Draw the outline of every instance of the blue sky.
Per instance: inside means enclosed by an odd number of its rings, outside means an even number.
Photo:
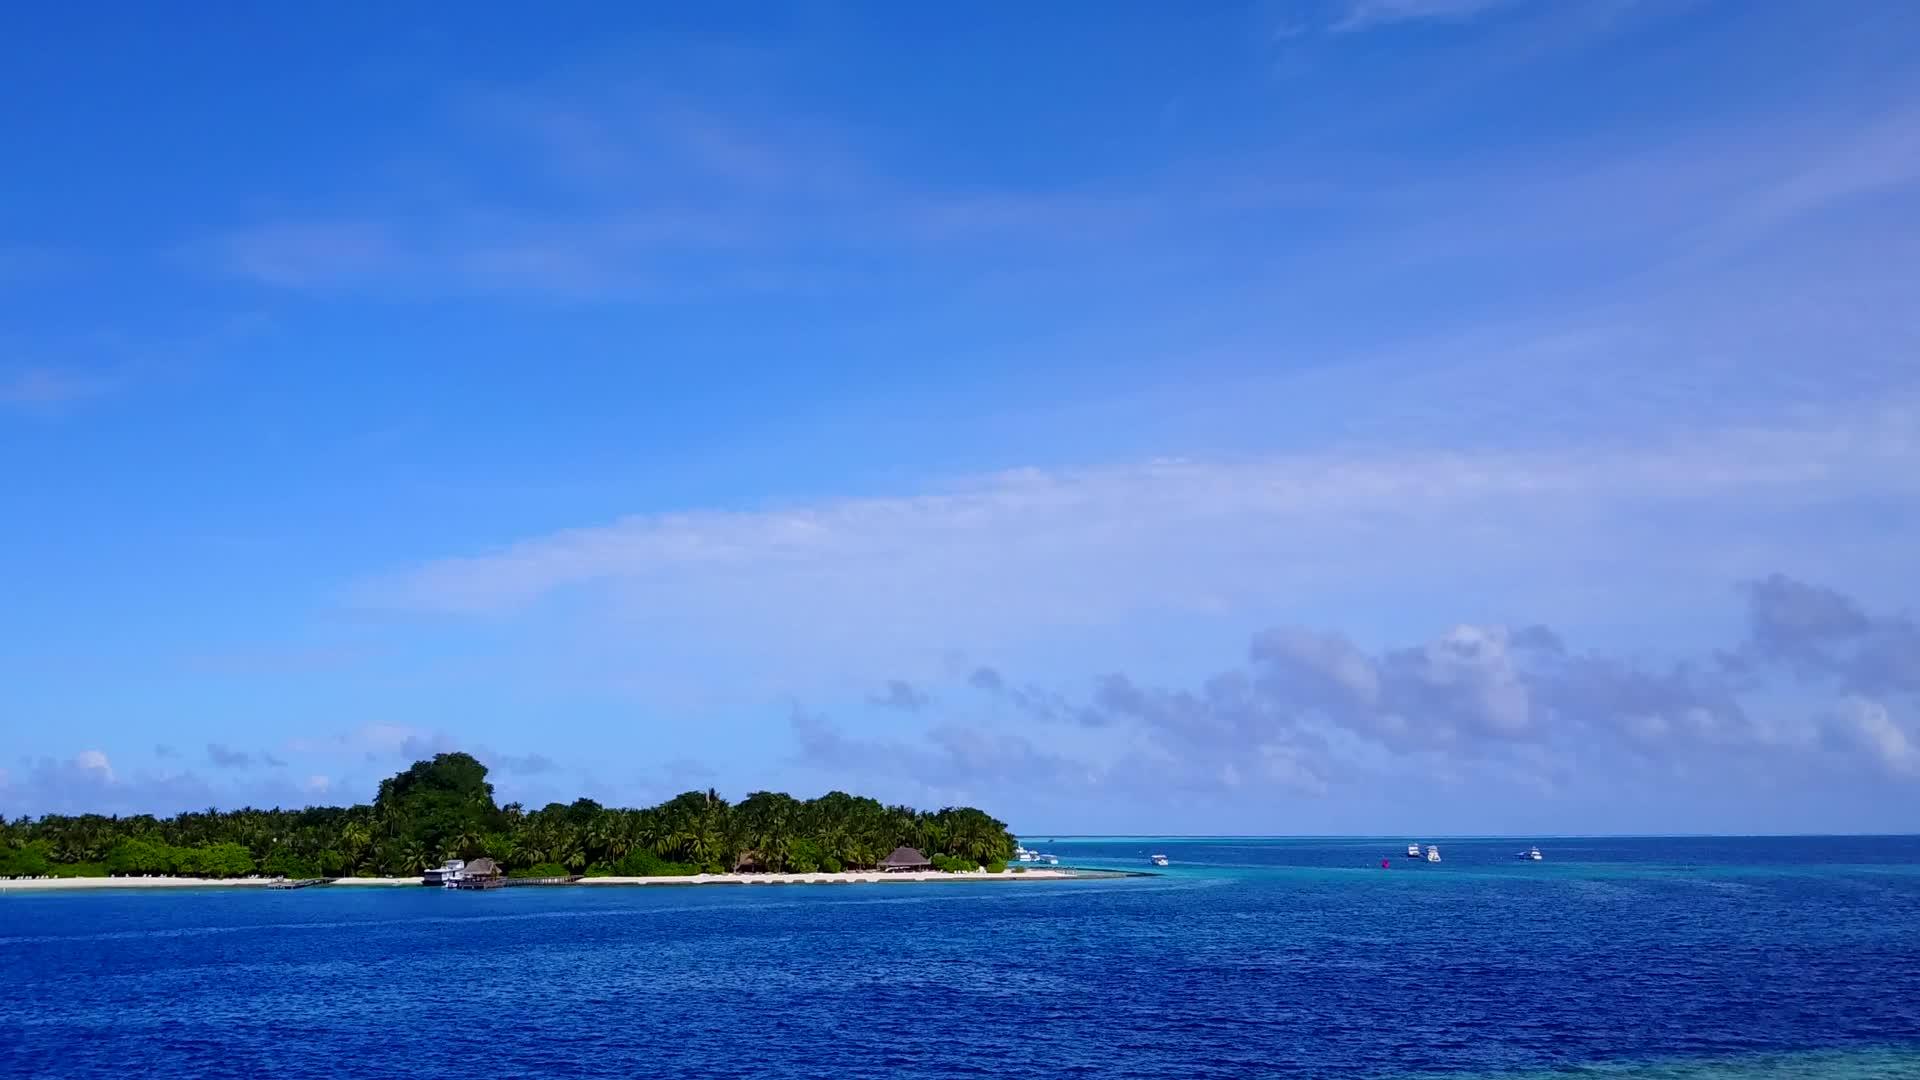
[[[483,5],[450,22],[366,9],[301,23],[277,13],[23,12],[0,70],[7,182],[0,189],[0,562],[0,813],[359,801],[412,754],[467,747],[491,763],[504,797],[648,802],[690,787],[858,790],[917,804],[976,802],[1027,830],[1236,833],[1920,830],[1920,229],[1920,15],[1899,5],[1332,0],[1316,3],[998,6],[957,13],[860,4],[669,13],[584,7],[541,20]]]

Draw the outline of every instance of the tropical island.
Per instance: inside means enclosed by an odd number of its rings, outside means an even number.
[[[1004,872],[1016,845],[1005,824],[978,809],[954,806],[930,813],[836,791],[808,801],[777,792],[755,792],[733,804],[712,790],[686,792],[650,809],[609,808],[586,798],[529,811],[517,803],[497,804],[486,766],[468,753],[438,754],[382,781],[370,806],[188,812],[171,817],[80,815],[0,820],[0,878],[138,878],[412,880],[447,860],[487,859],[512,877],[652,880],[726,874],[828,875],[875,870],[902,847],[923,853],[928,869],[948,873]]]

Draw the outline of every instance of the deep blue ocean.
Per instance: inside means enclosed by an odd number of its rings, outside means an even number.
[[[1151,1078],[1301,1076],[1920,1077],[1920,838],[1457,839],[1096,839],[1025,836],[1070,864],[1144,870],[1153,851],[1173,861],[1161,877],[1103,881],[802,886],[536,888],[474,893],[405,888],[0,893],[0,1077],[446,1076],[981,1077],[1076,1075]],[[1443,863],[1412,865],[1403,850],[1411,840],[1440,844]],[[1512,858],[1538,839],[1544,862]]]

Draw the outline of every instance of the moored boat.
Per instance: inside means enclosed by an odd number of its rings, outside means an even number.
[[[1164,867],[1169,865],[1169,860],[1167,856],[1163,854],[1154,854],[1149,857],[1151,864],[1160,867]]]
[[[1430,863],[1437,863],[1441,861],[1440,854],[1436,845],[1428,845],[1426,849],[1425,860]]]
[[[422,885],[447,887],[464,873],[466,865],[465,861],[460,859],[447,859],[438,867],[426,868],[423,872]]]

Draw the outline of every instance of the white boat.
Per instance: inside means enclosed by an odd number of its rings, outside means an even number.
[[[1425,856],[1425,861],[1432,863],[1439,863],[1441,859],[1437,846],[1433,845],[1428,845]]]
[[[1517,858],[1533,861],[1540,861],[1544,857],[1536,845],[1527,851],[1516,853]]]
[[[440,867],[427,868],[423,871],[422,885],[449,887],[465,873],[465,861],[458,859],[446,859]]]
[[[1169,860],[1167,856],[1163,854],[1154,854],[1149,857],[1152,865],[1164,867],[1169,865]]]
[[[1057,865],[1058,861],[1057,857],[1045,854],[1035,849],[1026,848],[1023,844],[1016,844],[1013,854],[1014,861],[1021,863]]]
[[[1410,843],[1407,848],[1407,858],[1418,859],[1422,857],[1421,846],[1417,843]]]

